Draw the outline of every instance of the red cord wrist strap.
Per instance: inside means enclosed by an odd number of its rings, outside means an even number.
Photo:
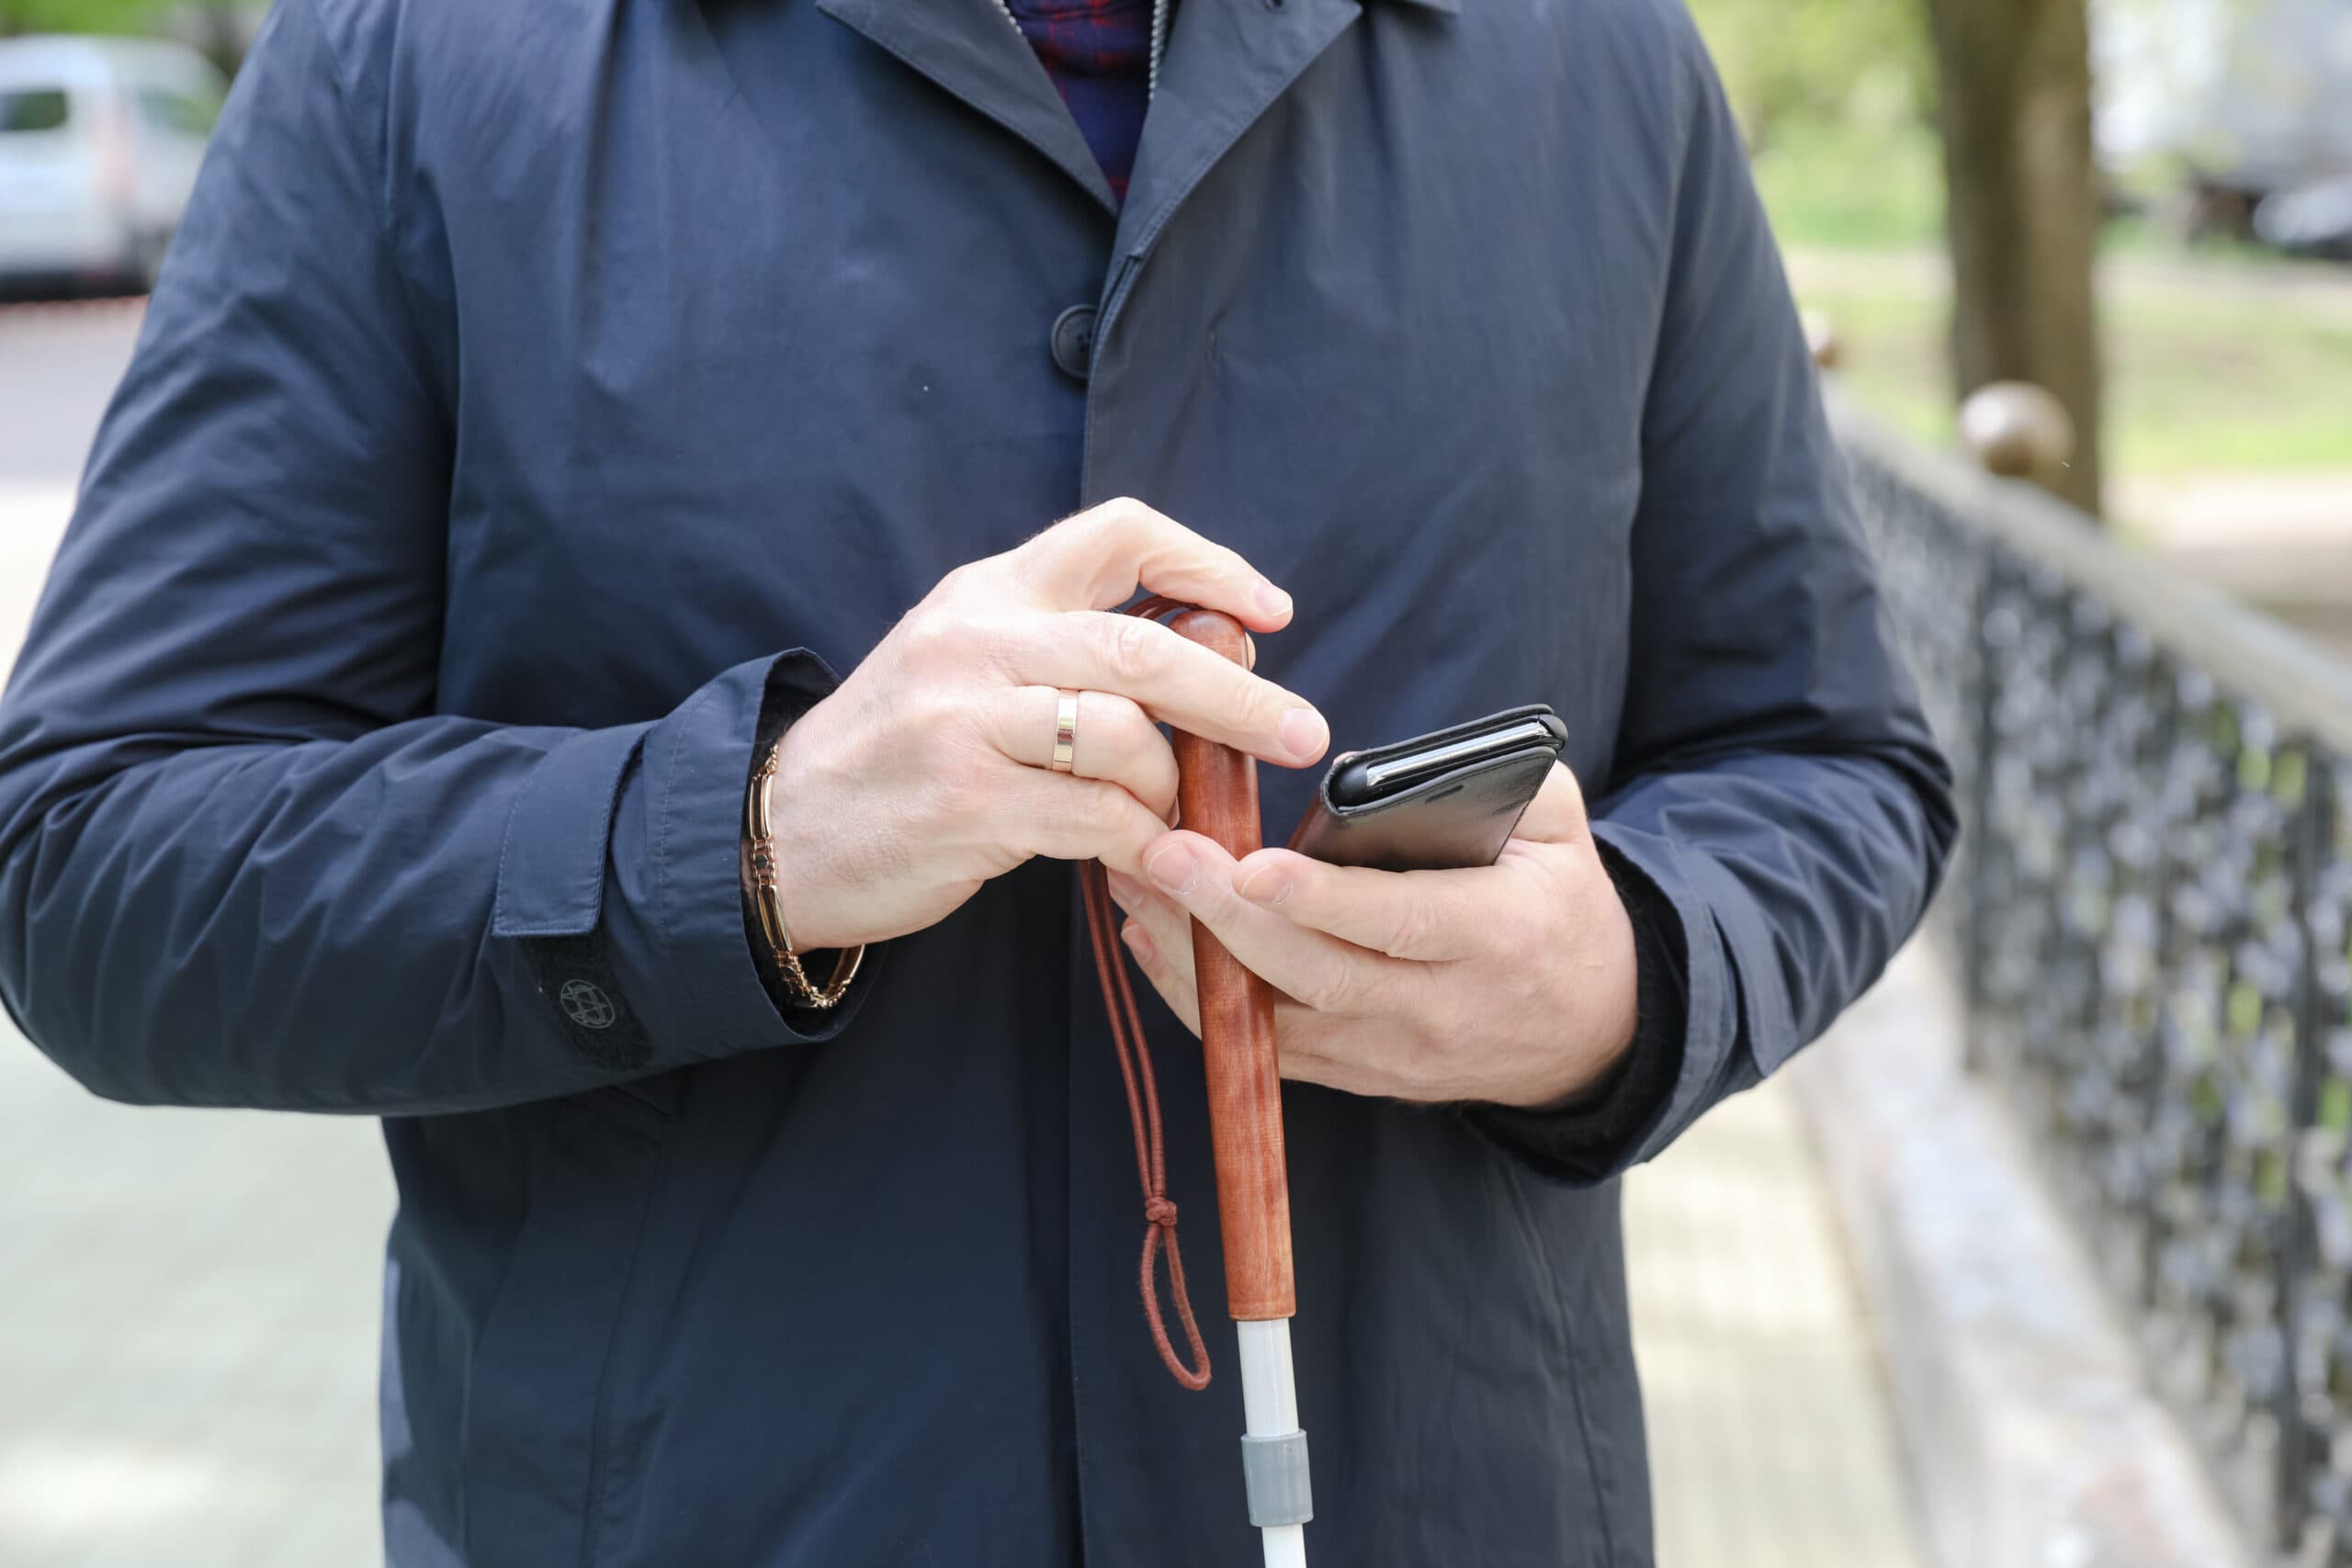
[[[1167,1196],[1162,1124],[1151,1061],[1119,937],[1119,919],[1109,894],[1106,871],[1098,862],[1086,862],[1079,871],[1094,962],[1125,1092],[1147,1223],[1139,1271],[1139,1285],[1147,1320],[1157,1349],[1171,1375],[1187,1389],[1206,1388],[1212,1371],[1188,1294],[1176,1231],[1178,1210]],[[1155,1276],[1155,1257],[1165,1247],[1170,1294],[1194,1364],[1189,1369],[1178,1356],[1162,1316]],[[1183,605],[1155,595],[1132,605],[1126,613],[1153,618]]]
[[[1190,1303],[1176,1231],[1178,1209],[1167,1197],[1161,1122],[1152,1066],[1117,932],[1117,918],[1108,893],[1106,871],[1099,863],[1087,862],[1079,868],[1093,955],[1126,1095],[1147,1222],[1138,1276],[1142,1300],[1155,1346],[1172,1376],[1188,1389],[1202,1390],[1210,1382],[1211,1371],[1204,1344]],[[1195,1366],[1187,1368],[1176,1354],[1161,1314],[1154,1273],[1155,1254],[1165,1245],[1170,1293]]]

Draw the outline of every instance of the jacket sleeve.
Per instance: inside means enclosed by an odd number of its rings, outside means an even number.
[[[124,1100],[398,1114],[465,1109],[552,1097],[730,1052],[820,1037],[845,1020],[785,1016],[761,986],[745,935],[738,871],[741,802],[763,701],[813,702],[831,681],[813,657],[789,654],[722,671],[665,716],[609,729],[509,725],[435,711],[451,446],[445,406],[387,244],[379,147],[310,0],[277,6],[232,96],[0,710],[0,993],[29,1038],[96,1093]]]
[[[1702,46],[1683,19],[1678,100],[1687,106],[1667,290],[1645,411],[1643,494],[1632,538],[1629,677],[1614,774],[1593,807],[1596,836],[1669,904],[1679,925],[1687,989],[1680,1058],[1635,1123],[1596,1142],[1590,1117],[1482,1113],[1487,1130],[1549,1175],[1599,1181],[1659,1152],[1712,1104],[1778,1068],[1871,985],[1921,916],[1958,831],[1949,775],[1894,648],[1803,332],[1736,128]]]

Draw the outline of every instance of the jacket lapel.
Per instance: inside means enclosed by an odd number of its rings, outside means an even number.
[[[1106,294],[1097,339],[1114,323],[1136,274],[1158,238],[1205,174],[1333,41],[1363,14],[1360,0],[1180,0],[1156,96],[1147,118],[1114,252],[1119,259]]]
[[[993,0],[817,0],[816,9],[856,31],[1035,148],[1089,192],[1108,211],[1117,206],[1098,163],[1041,62]]]

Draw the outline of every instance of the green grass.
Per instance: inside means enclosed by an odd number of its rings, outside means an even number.
[[[2113,476],[2158,476],[2203,469],[2352,468],[2352,268],[2299,265],[2247,245],[2182,245],[2143,220],[2115,223],[2102,239],[2102,333],[2108,370],[2107,464]],[[1950,299],[1939,265],[1941,177],[1932,137],[1923,129],[1879,135],[1815,129],[1778,133],[1756,155],[1756,177],[1784,247],[1801,301],[1828,317],[1844,342],[1846,379],[1859,396],[1920,440],[1948,445],[1955,430],[1945,339]]]
[[[2140,265],[2130,255],[2109,262],[2103,304],[2108,378],[2108,463],[2113,475],[2151,475],[2222,468],[2352,468],[2352,278],[2343,284],[2345,303],[2323,310],[2296,290],[2264,291],[2214,265]],[[1948,445],[1954,430],[1945,337],[1949,297],[1933,266],[1897,260],[1877,270],[1834,255],[1799,252],[1791,258],[1799,298],[1833,321],[1843,342],[1846,378],[1858,396],[1921,440]]]
[[[2177,284],[2135,283],[2127,274],[2113,289],[2107,339],[2116,409],[2111,433],[2117,471],[2153,473],[2203,468],[2352,467],[2352,312],[2332,321],[2314,320],[2294,303],[2249,295],[2224,300]]]
[[[1901,283],[1873,287],[1866,283],[1810,284],[1804,255],[1791,256],[1792,278],[1799,299],[1809,310],[1818,311],[1833,324],[1840,344],[1840,381],[1863,402],[1915,438],[1938,446],[1951,445],[1956,431],[1948,357],[1943,349],[1942,299]]]

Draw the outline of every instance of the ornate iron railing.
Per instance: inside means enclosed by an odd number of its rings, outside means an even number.
[[[2352,1568],[2352,671],[2286,629],[2122,546],[2041,491],[1911,447],[1839,400],[1834,417],[1885,573],[1891,612],[1960,778],[1969,830],[1931,928],[1965,978],[1974,1066],[2003,1087],[2139,1333],[2154,1378],[2193,1432],[2250,1530],[2290,1563]]]

